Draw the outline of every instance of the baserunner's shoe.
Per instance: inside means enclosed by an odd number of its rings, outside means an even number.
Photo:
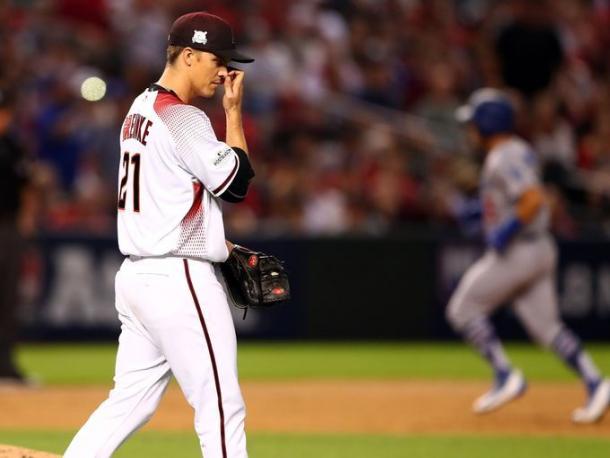
[[[610,404],[610,379],[603,379],[598,385],[590,394],[587,404],[583,407],[577,408],[572,414],[572,421],[581,424],[587,424],[599,421],[603,416],[607,410]]]
[[[513,369],[509,374],[502,382],[498,383],[489,391],[475,400],[473,407],[473,411],[478,414],[482,414],[490,412],[497,409],[511,401],[521,396],[527,389],[527,383],[521,371],[517,369]]]

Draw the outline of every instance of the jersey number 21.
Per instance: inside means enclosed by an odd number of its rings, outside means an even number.
[[[124,172],[120,182],[118,197],[118,210],[125,210],[128,193],[127,184],[129,180],[129,175],[130,165],[133,165],[133,176],[132,180],[133,186],[133,211],[138,212],[140,211],[140,192],[139,188],[140,174],[140,154],[125,152],[123,156],[123,168]]]

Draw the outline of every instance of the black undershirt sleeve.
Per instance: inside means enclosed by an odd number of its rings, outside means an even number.
[[[255,173],[253,169],[248,156],[245,151],[237,147],[231,147],[235,151],[239,158],[239,167],[235,177],[230,185],[219,197],[227,202],[236,203],[243,201],[246,197],[250,181],[255,175]]]

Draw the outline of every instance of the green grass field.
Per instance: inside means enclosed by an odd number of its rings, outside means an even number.
[[[461,344],[398,343],[247,343],[239,345],[239,371],[241,380],[274,380],[336,378],[365,379],[394,379],[407,378],[430,379],[465,379],[480,380],[489,377],[489,370],[471,349]],[[110,384],[113,371],[116,346],[110,344],[96,345],[66,345],[24,346],[19,350],[18,361],[27,372],[48,385]],[[574,376],[550,353],[532,346],[520,344],[508,346],[508,352],[515,365],[523,369],[530,380],[565,381],[574,380]],[[588,349],[605,373],[610,373],[610,345],[588,345]]]
[[[331,435],[279,435],[253,434],[248,437],[249,454],[253,458],[457,458],[531,458],[537,457],[552,458],[608,458],[610,449],[610,441],[595,439],[536,438],[504,437],[500,438],[446,437],[398,437]],[[166,458],[170,457],[193,458],[200,456],[194,434],[147,432],[137,433],[113,456],[117,458]],[[16,444],[61,454],[71,437],[71,433],[29,432],[0,432],[0,442]]]
[[[325,343],[299,344],[277,343],[241,343],[239,355],[239,367],[242,380],[270,380],[340,378],[357,379],[486,379],[490,372],[472,351],[463,345],[451,344],[359,343]],[[382,436],[352,435],[329,435],[275,434],[252,434],[248,437],[250,456],[254,458],[388,458],[392,457],[429,458],[537,458],[610,457],[610,439],[508,437]],[[54,345],[50,346],[26,346],[20,349],[18,359],[27,372],[47,385],[79,385],[90,384],[110,386],[113,369],[115,345]],[[199,457],[195,433],[163,433],[144,431],[134,435],[115,456],[119,458]],[[526,372],[530,380],[561,381],[575,379],[551,354],[527,345],[511,345],[508,351],[514,362]],[[60,453],[68,443],[74,431],[57,432],[41,431],[0,431],[0,442]],[[589,349],[604,371],[610,374],[610,345],[590,345]]]

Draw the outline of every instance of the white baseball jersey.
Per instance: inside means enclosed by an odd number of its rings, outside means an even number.
[[[521,195],[530,188],[540,186],[538,163],[535,154],[526,142],[516,136],[494,148],[488,153],[484,164],[481,181],[481,198],[483,205],[483,215],[484,229],[487,234],[515,214],[515,205]],[[550,217],[548,206],[544,205],[532,222],[522,229],[521,234],[532,235],[541,234],[547,231]]]
[[[231,185],[239,167],[239,156],[225,143],[218,140],[205,113],[196,107],[185,104],[172,92],[154,85],[135,99],[123,123],[120,140],[122,166],[119,172],[118,207],[118,239],[120,251],[124,254],[144,257],[170,255],[199,258],[214,262],[223,262],[228,256],[222,218],[221,203],[218,197]]]

